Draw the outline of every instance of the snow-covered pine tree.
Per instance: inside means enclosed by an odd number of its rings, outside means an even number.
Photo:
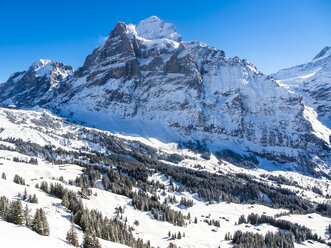
[[[48,223],[46,215],[44,211],[40,208],[41,209],[37,209],[32,223],[32,229],[39,234],[44,236],[48,236],[50,232]]]
[[[101,248],[101,246],[97,237],[94,235],[91,236],[90,233],[89,227],[84,234],[84,237],[82,247],[85,248]]]
[[[71,222],[71,226],[68,232],[67,231],[66,239],[70,244],[76,247],[78,247],[79,246],[78,235],[73,222]]]
[[[67,208],[69,207],[69,203],[68,194],[66,190],[62,198],[62,205]]]
[[[13,183],[14,182],[18,184],[25,185],[25,181],[24,178],[21,177],[17,175],[15,175],[13,179]]]
[[[32,224],[32,229],[39,234],[43,233],[42,232],[42,222],[40,214],[39,209],[37,209],[34,216]]]
[[[22,197],[23,202],[24,201],[26,200],[28,196],[26,187],[25,189]]]
[[[48,236],[50,232],[49,226],[45,212],[41,209],[40,208],[40,213],[42,221],[43,227],[43,234],[44,236]]]
[[[100,243],[97,237],[95,236],[97,235],[92,235],[92,238],[94,246],[93,248],[102,248]]]
[[[31,222],[30,209],[29,210],[28,205],[26,205],[24,211],[24,213],[25,225],[30,227],[31,226]]]
[[[31,199],[30,202],[31,203],[38,203],[38,199],[36,195],[37,194],[34,194]]]
[[[5,220],[12,223],[17,225],[21,225],[24,223],[24,219],[23,208],[20,200],[18,198],[16,201],[12,201],[9,206],[7,211],[6,212],[5,216]]]
[[[7,211],[9,205],[9,201],[5,196],[1,196],[0,199],[0,217],[3,217],[4,218]]]

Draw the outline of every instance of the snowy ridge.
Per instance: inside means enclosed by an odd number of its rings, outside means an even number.
[[[53,62],[50,60],[44,59],[40,59],[36,61],[30,66],[34,69],[35,73],[36,71],[36,76],[44,76],[49,77],[53,68],[52,67]]]
[[[324,47],[326,48],[322,49],[320,53],[315,56],[313,60],[322,59],[323,59],[331,55],[331,47]]]
[[[304,101],[306,105],[313,108],[318,114],[318,119],[329,128],[331,127],[331,107],[330,103],[331,97],[331,47],[325,47],[311,62],[286,69],[284,69],[272,75],[280,85],[303,96]]]
[[[58,66],[57,63],[59,63],[51,60],[43,59],[39,59],[33,63],[31,67],[34,69],[36,78],[37,77],[51,77],[55,78],[60,76],[61,77],[60,81],[71,75],[74,71],[71,69],[67,67]],[[52,87],[56,87],[59,81],[51,80],[52,82]]]

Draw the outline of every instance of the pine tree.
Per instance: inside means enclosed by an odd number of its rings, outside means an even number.
[[[17,175],[15,175],[13,179],[13,183],[14,182],[18,184],[25,185],[25,180],[21,177]]]
[[[70,244],[76,247],[80,246],[79,245],[78,237],[77,232],[76,230],[73,222],[71,222],[71,227],[69,231],[67,232],[66,239]]]
[[[28,205],[26,205],[25,208],[24,213],[25,225],[30,227],[31,225],[30,208],[29,210]]]
[[[40,208],[40,213],[42,221],[43,227],[43,231],[44,229],[43,234],[45,236],[49,236],[50,230],[49,231],[49,226],[45,212],[41,209]]]
[[[7,178],[6,179],[6,175],[3,171],[1,178],[2,176],[2,179],[6,180]]]
[[[63,206],[68,208],[69,207],[69,203],[68,194],[66,190],[62,198],[62,204]]]
[[[34,194],[30,201],[30,203],[38,203],[38,197],[37,199],[36,194]]]
[[[229,232],[225,234],[225,239],[226,241],[231,240],[231,237]]]
[[[84,212],[83,212],[80,219],[80,222],[78,223],[80,227],[81,227],[84,232],[86,232],[89,228],[89,222],[87,214]]]
[[[23,208],[20,200],[18,198],[16,201],[12,201],[9,206],[7,213],[5,217],[6,221],[10,222],[17,225],[22,225],[24,222]]]
[[[41,218],[40,216],[39,209],[37,209],[34,216],[32,224],[32,229],[39,234],[43,231],[41,230],[42,228]]]
[[[26,187],[25,189],[22,197],[23,202],[24,201],[26,200],[28,196]]]
[[[97,235],[92,235],[92,238],[94,246],[93,248],[102,248],[98,239],[96,236]]]
[[[1,196],[0,199],[0,217],[3,217],[4,218],[6,214],[8,209],[9,201],[5,196]]]
[[[84,237],[82,247],[85,248],[101,248],[101,246],[99,242],[99,241],[95,235],[91,235],[93,236],[91,238],[89,227],[84,234]]]
[[[50,231],[46,216],[44,211],[40,208],[41,209],[37,209],[32,223],[32,229],[39,234],[45,236],[49,236]]]

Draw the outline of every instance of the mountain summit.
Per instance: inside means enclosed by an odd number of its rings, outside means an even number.
[[[179,42],[181,41],[181,35],[177,34],[175,26],[173,24],[164,22],[157,17],[155,15],[144,20],[139,22],[134,28],[138,36],[145,39],[150,40],[160,39],[165,38]]]
[[[319,52],[321,53],[319,53],[315,56],[313,60],[319,59],[323,57],[327,57],[331,55],[331,47],[327,47],[329,46],[326,47]]]
[[[197,142],[222,155],[227,150],[233,150],[249,158],[250,162],[260,166],[270,166],[272,160],[277,168],[289,167],[313,174],[320,170],[328,174],[330,169],[327,165],[330,160],[330,130],[321,124],[316,118],[316,114],[312,108],[306,107],[301,96],[282,87],[267,76],[259,72],[253,64],[244,59],[226,57],[224,52],[197,41],[184,42],[174,26],[153,16],[134,25],[121,22],[116,25],[103,45],[95,49],[86,59],[84,64],[71,76],[62,81],[47,94],[47,101],[41,101],[32,96],[35,101],[30,106],[35,103],[76,121],[80,121],[92,126],[106,130],[161,139],[168,141]],[[1,99],[5,99],[6,95],[1,94]]]
[[[39,59],[32,64],[27,71],[17,72],[13,73],[5,83],[0,85],[0,102],[5,105],[14,105],[18,107],[29,107],[37,105],[46,100],[50,92],[64,79],[73,74],[73,67],[55,61],[44,59]]]

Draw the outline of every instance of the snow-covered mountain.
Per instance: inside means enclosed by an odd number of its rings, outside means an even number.
[[[30,66],[27,71],[17,72],[13,73],[8,80],[8,81],[0,85],[0,105],[14,105],[18,107],[29,107],[39,105],[46,101],[49,94],[59,83],[74,72],[73,68],[70,66],[62,64],[62,63],[44,59],[39,59]]]
[[[329,128],[331,128],[331,47],[325,47],[321,52],[316,55],[313,60],[307,63],[292,67],[287,69],[283,69],[271,76],[282,85],[289,89],[298,93],[303,96],[304,101],[306,105],[314,108],[318,115],[318,119]]]
[[[69,116],[74,120],[79,120],[103,129],[141,134],[158,138],[165,132],[185,141],[196,140],[211,144],[218,149],[222,147],[235,147],[242,151],[250,151],[262,157],[281,162],[296,162],[303,165],[303,170],[307,170],[307,165],[313,156],[320,164],[320,168],[327,168],[324,155],[329,153],[331,132],[317,121],[314,110],[305,106],[300,95],[289,92],[261,73],[247,60],[236,58],[227,58],[223,52],[200,42],[182,42],[173,25],[165,23],[157,17],[151,17],[135,25],[118,23],[105,43],[88,56],[83,66],[68,80],[62,83],[54,92],[53,100],[47,106],[57,109],[63,116]],[[308,150],[310,156],[306,156]]]
[[[240,160],[249,157],[250,163],[261,166],[269,166],[271,161],[276,162],[275,167],[298,169],[303,172],[316,175],[320,172],[330,174],[330,137],[331,131],[317,120],[315,111],[305,105],[301,95],[291,92],[257,70],[253,64],[244,59],[226,57],[223,51],[218,50],[203,43],[194,41],[188,42],[183,41],[173,25],[153,16],[135,25],[119,22],[103,45],[97,48],[87,57],[83,66],[52,88],[50,86],[38,96],[25,91],[24,99],[21,92],[9,89],[11,93],[1,94],[2,103],[28,107],[39,105],[74,121],[78,121],[101,129],[147,137],[153,137],[166,142],[176,141],[185,142],[197,141],[206,145],[213,152],[219,152],[224,158],[224,151],[229,149],[243,155]],[[13,102],[12,98],[20,100]]]

